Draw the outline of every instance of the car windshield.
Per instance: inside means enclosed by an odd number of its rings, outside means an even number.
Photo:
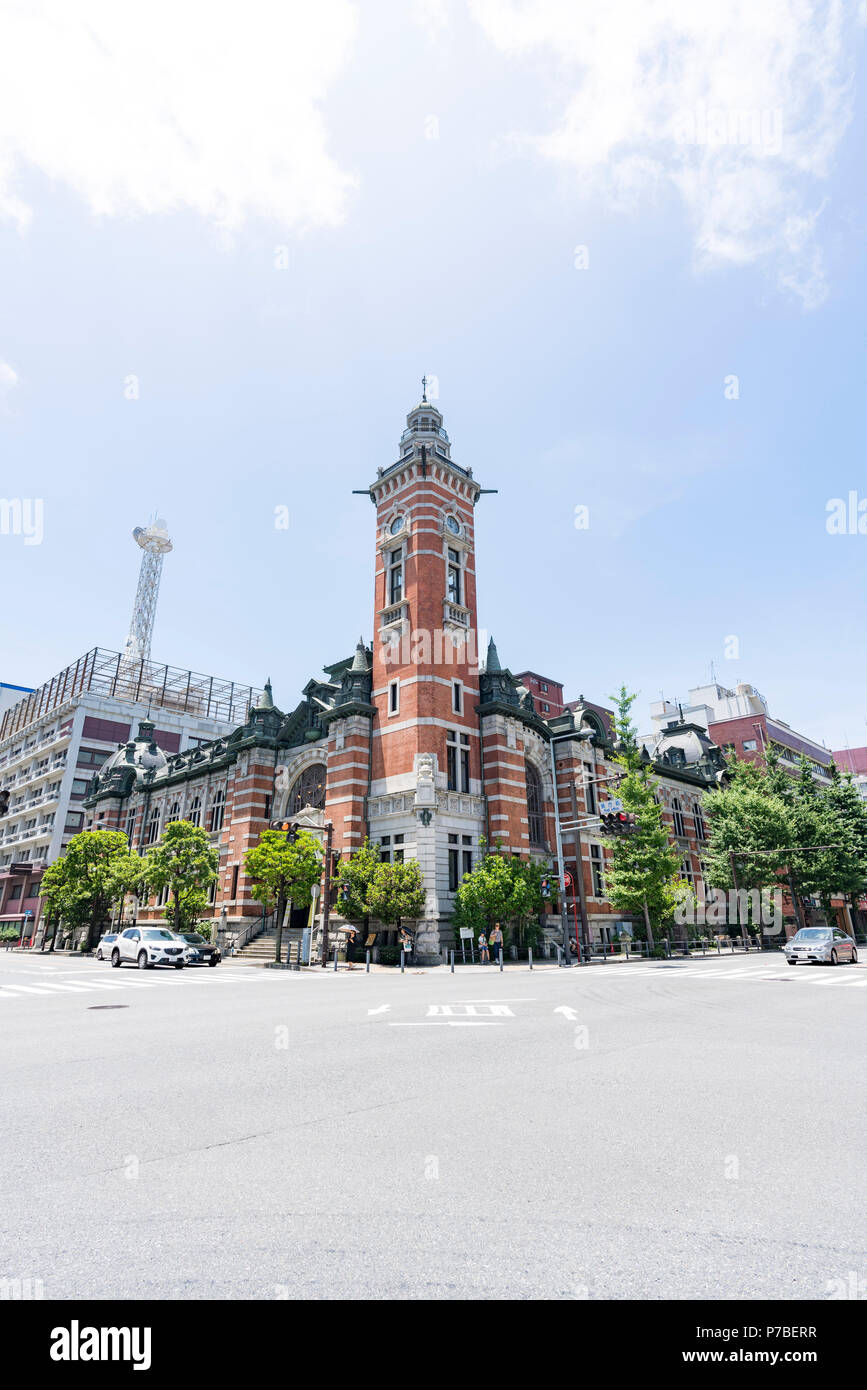
[[[146,930],[142,933],[143,939],[150,940],[165,940],[170,941],[174,940],[172,933],[167,930],[161,929]]]
[[[830,935],[829,929],[820,928],[806,928],[799,931],[794,938],[795,941],[814,941],[827,939]]]
[[[181,933],[183,940],[190,944],[205,944],[204,939],[198,933]]]

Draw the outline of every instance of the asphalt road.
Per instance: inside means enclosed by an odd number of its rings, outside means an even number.
[[[788,968],[779,957],[589,967],[392,973],[273,972],[226,963],[215,970],[119,972],[94,961],[0,955],[0,1028],[3,1036],[0,1243],[0,1278],[41,1279],[45,1298],[457,1299],[822,1298],[867,1276],[867,1215],[863,1204],[866,966]]]

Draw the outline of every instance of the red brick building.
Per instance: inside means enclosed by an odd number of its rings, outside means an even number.
[[[170,754],[160,748],[149,722],[98,771],[87,803],[92,827],[121,827],[141,851],[157,841],[168,819],[185,818],[205,827],[220,852],[220,870],[213,915],[246,935],[262,915],[243,872],[243,855],[272,818],[300,815],[312,826],[331,824],[335,855],[348,856],[369,836],[385,859],[415,858],[422,868],[427,907],[416,932],[417,958],[437,961],[454,938],[450,919],[455,891],[486,841],[507,853],[552,860],[555,848],[554,771],[561,818],[584,822],[579,876],[573,832],[564,845],[576,888],[581,883],[592,934],[606,936],[614,920],[604,889],[605,848],[594,832],[597,802],[612,777],[609,711],[581,700],[565,706],[562,685],[529,671],[517,676],[501,664],[494,641],[479,661],[475,547],[476,510],[483,492],[471,469],[454,461],[440,411],[424,399],[408,415],[396,462],[380,470],[367,491],[375,510],[373,570],[374,640],[306,685],[301,703],[287,715],[274,706],[270,688],[236,731],[193,750]],[[701,878],[700,797],[721,766],[717,749],[686,731],[679,744],[673,731],[656,755],[662,796],[684,856],[684,877]],[[553,917],[548,923],[552,940],[560,929]],[[576,736],[589,728],[593,738],[584,742]]]

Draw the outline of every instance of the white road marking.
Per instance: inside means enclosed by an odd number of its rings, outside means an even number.
[[[502,1021],[498,1020],[445,1020],[436,1019],[411,1022],[392,1022],[387,1025],[390,1027],[421,1026],[475,1027],[503,1026]]]
[[[378,1015],[383,1014],[389,1010],[391,1006],[385,1003],[377,1008],[367,1010],[368,1016]]]

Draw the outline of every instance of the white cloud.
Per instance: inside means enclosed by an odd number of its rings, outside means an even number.
[[[355,179],[340,169],[329,151],[321,103],[345,64],[357,31],[356,9],[346,0],[151,0],[139,6],[111,0],[28,0],[4,5],[0,14],[0,214],[25,227],[31,217],[23,177],[32,169],[78,193],[97,215],[118,217],[191,210],[230,231],[250,216],[267,217],[290,229],[339,223]]]
[[[696,268],[723,264],[763,263],[771,267],[779,285],[812,309],[828,292],[822,255],[814,233],[822,197],[816,186],[827,176],[852,111],[854,27],[858,17],[840,0],[716,0],[712,6],[691,0],[610,0],[598,5],[567,0],[470,0],[471,11],[492,42],[506,55],[520,60],[539,51],[552,62],[546,73],[551,92],[562,93],[560,118],[546,134],[516,137],[544,157],[573,167],[585,188],[603,189],[616,203],[634,208],[638,199],[668,184],[682,199],[692,228]]]

